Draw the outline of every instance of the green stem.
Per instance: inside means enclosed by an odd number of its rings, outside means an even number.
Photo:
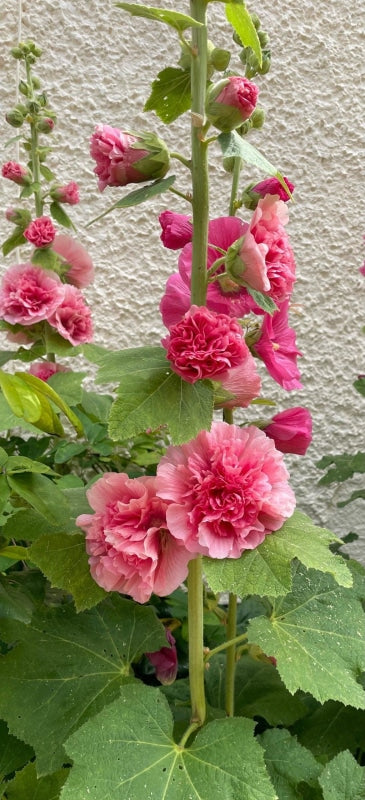
[[[31,157],[33,182],[39,185],[39,188],[34,191],[36,216],[38,217],[42,216],[43,210],[43,206],[42,193],[40,185],[40,180],[41,176],[40,171],[40,164],[38,152],[38,132],[34,121],[30,122],[31,138],[31,151],[30,155]],[[26,59],[26,72],[28,85],[31,91],[30,99],[35,100],[32,78],[31,73],[31,68],[29,63]]]
[[[231,198],[230,196],[229,216],[235,216],[237,209],[237,201],[239,182],[242,165],[242,159],[237,156],[234,160],[234,166],[232,175]]]
[[[187,729],[181,739],[179,743],[179,748],[183,748],[190,737],[195,730],[200,727],[199,723],[195,722],[193,722]]]
[[[203,641],[203,591],[202,568],[202,557],[200,556],[189,562],[188,587],[188,622],[189,644],[189,673],[190,691],[192,712],[191,723],[196,723],[200,726],[204,723],[206,711],[204,683],[204,664]]]
[[[168,191],[169,191],[185,200],[190,203],[192,202],[192,198],[191,195],[187,194],[184,193],[172,187],[169,187]]]
[[[211,659],[216,654],[223,651],[232,646],[234,646],[246,640],[248,634],[244,633],[224,642],[220,645],[211,650],[205,655],[204,659],[205,663]]]
[[[235,644],[231,644],[227,647],[226,662],[225,685],[225,708],[227,716],[234,716],[235,686],[236,648]],[[229,602],[227,624],[227,639],[229,642],[235,637],[237,621],[237,596],[233,594],[229,594]]]
[[[176,159],[188,168],[191,169],[191,161],[187,159],[179,153],[170,151],[170,158]]]

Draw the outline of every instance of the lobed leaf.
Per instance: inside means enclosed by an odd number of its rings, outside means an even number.
[[[4,778],[20,768],[34,755],[33,750],[26,744],[10,734],[4,721],[0,720],[0,790],[2,786],[1,782]]]
[[[21,772],[18,772],[14,779],[6,784],[6,796],[7,800],[59,800],[61,789],[64,784],[70,768],[62,769],[52,774],[37,778],[36,764],[32,762],[25,767]]]
[[[341,752],[329,763],[325,767],[318,781],[322,787],[324,800],[365,800],[365,767],[361,767],[348,751]]]
[[[191,108],[191,79],[190,72],[176,67],[168,67],[158,73],[157,78],[153,81],[151,93],[144,106],[144,111],[155,111],[158,116],[164,123],[169,124],[174,121],[182,114]]]
[[[229,133],[221,133],[218,138],[223,154],[224,158],[239,157],[249,164],[257,167],[265,173],[276,177],[287,193],[288,188],[281,173],[252,145],[240,136],[235,130]]]
[[[266,731],[258,738],[265,751],[265,761],[269,774],[278,796],[278,800],[296,800],[303,796],[299,792],[299,784],[304,783],[315,789],[322,767],[310,751],[297,742],[296,738],[290,735],[289,731],[276,729]]]
[[[260,68],[262,64],[262,55],[261,46],[256,29],[249,13],[243,2],[237,2],[237,0],[233,0],[233,2],[226,2],[226,17],[239,37],[243,46],[252,48],[258,60]]]
[[[114,5],[128,12],[133,16],[137,16],[165,23],[174,28],[181,33],[188,28],[193,27],[202,27],[202,23],[198,22],[193,18],[179,12],[170,11],[169,9],[160,9],[132,3],[118,2]]]

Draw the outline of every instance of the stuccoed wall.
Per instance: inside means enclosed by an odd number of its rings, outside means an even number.
[[[259,101],[266,112],[265,132],[253,132],[249,139],[296,184],[295,205],[291,205],[290,233],[297,260],[298,278],[293,299],[298,313],[291,317],[303,355],[300,364],[305,389],[288,394],[267,379],[265,395],[277,398],[279,410],[295,405],[307,405],[314,417],[314,441],[306,457],[288,459],[299,507],[320,523],[343,535],[352,529],[362,534],[362,540],[350,548],[353,555],[364,558],[364,502],[359,500],[340,512],[335,503],[344,493],[316,487],[320,474],[314,465],[323,454],[364,449],[365,403],[352,387],[352,381],[365,370],[364,337],[360,330],[365,321],[365,281],[358,271],[364,259],[364,119],[363,0],[355,0],[347,7],[342,0],[277,0],[262,0],[248,7],[259,14],[263,28],[270,33],[273,58],[270,75],[257,80],[261,89]],[[83,225],[118,199],[126,190],[108,189],[100,196],[88,152],[88,140],[95,124],[102,122],[124,128],[158,130],[172,148],[186,153],[189,125],[187,114],[168,129],[142,110],[152,79],[163,66],[175,65],[180,53],[176,35],[163,25],[133,18],[106,0],[3,0],[0,24],[0,93],[1,105],[0,140],[2,144],[16,131],[4,123],[3,114],[14,102],[15,84],[14,60],[7,53],[17,40],[19,13],[21,9],[21,38],[33,38],[45,51],[38,70],[59,117],[55,135],[57,175],[62,179],[80,183],[83,203],[71,210],[82,242],[88,247],[96,265],[96,282],[86,293],[94,312],[96,342],[116,348],[158,343],[163,330],[157,307],[166,279],[176,265],[176,255],[162,248],[159,239],[158,212],[167,207],[187,213],[185,205],[172,195],[129,211],[117,211],[86,230]],[[229,183],[217,157],[212,170],[212,216],[227,214]],[[216,23],[210,34],[216,45],[229,45],[222,3],[210,4]],[[14,187],[2,181],[0,192],[4,209],[15,200]],[[155,1],[155,5],[189,13],[189,4]],[[188,189],[188,175],[178,167],[180,189]],[[8,223],[0,217],[1,239],[10,233]],[[2,161],[15,157],[14,147],[2,152]],[[12,263],[11,255],[1,263],[3,270]],[[257,176],[248,170],[247,182]]]

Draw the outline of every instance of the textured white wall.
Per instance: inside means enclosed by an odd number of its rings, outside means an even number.
[[[270,33],[273,58],[270,75],[260,79],[260,103],[266,112],[265,132],[254,132],[250,139],[296,184],[295,206],[291,206],[290,234],[296,255],[299,276],[293,299],[301,308],[300,317],[291,316],[304,357],[301,361],[304,390],[287,394],[267,380],[267,393],[278,399],[279,409],[301,404],[311,409],[314,419],[314,440],[306,458],[292,457],[289,464],[299,507],[319,522],[342,534],[355,529],[363,539],[351,548],[352,554],[364,559],[364,504],[360,499],[342,511],[336,509],[334,491],[316,487],[320,475],[314,464],[323,454],[364,449],[364,402],[351,386],[358,373],[365,372],[364,337],[359,333],[364,321],[365,282],[358,272],[364,258],[364,115],[363,0],[355,0],[347,7],[342,0],[277,0],[261,0],[248,6],[261,16],[262,27]],[[175,64],[180,50],[176,38],[165,26],[131,18],[106,0],[3,0],[0,24],[0,100],[1,104],[0,143],[12,135],[2,116],[14,101],[15,84],[14,63],[7,50],[16,43],[20,8],[22,38],[34,38],[44,51],[38,71],[58,116],[55,163],[59,178],[80,182],[83,202],[73,210],[81,241],[89,248],[97,267],[95,284],[87,293],[96,321],[96,341],[117,348],[158,342],[162,331],[157,307],[166,279],[176,264],[176,256],[160,246],[157,214],[164,208],[187,211],[172,195],[131,211],[117,211],[85,231],[84,224],[118,199],[125,190],[109,189],[99,195],[88,150],[88,140],[95,124],[103,122],[123,128],[155,130],[175,149],[186,152],[189,124],[187,114],[168,129],[142,110],[150,82],[162,67]],[[212,217],[227,213],[229,183],[217,160],[212,172]],[[229,44],[222,3],[212,3],[209,7],[215,17],[210,36],[217,45]],[[11,185],[0,187],[1,207],[15,201]],[[189,12],[188,4],[155,0],[155,5]],[[8,224],[0,218],[1,240],[9,233]],[[188,189],[185,172],[179,168],[180,187]],[[10,147],[2,156],[5,161],[16,155]],[[10,255],[2,264],[3,269],[13,263]],[[247,181],[257,176],[248,171]]]

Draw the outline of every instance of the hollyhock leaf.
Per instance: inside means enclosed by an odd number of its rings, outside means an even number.
[[[230,591],[243,596],[250,594],[277,596],[285,594],[291,589],[291,562],[295,557],[307,567],[330,573],[341,585],[348,587],[352,586],[352,576],[344,560],[329,550],[329,544],[338,541],[338,537],[326,529],[317,527],[307,516],[296,510],[291,518],[285,522],[281,529],[266,537],[258,547],[251,551],[244,551],[239,559],[214,560],[204,557],[204,570],[209,584],[213,591]]]
[[[191,17],[178,12],[171,11],[167,9],[159,9],[138,4],[119,2],[114,5],[128,12],[133,16],[138,16],[167,24],[174,28],[179,32],[182,32],[190,27],[202,27],[202,24]]]
[[[169,367],[166,357],[166,351],[161,346],[132,348],[120,351],[111,352],[105,351],[100,352],[102,348],[97,348],[93,345],[85,345],[83,350],[87,358],[100,366],[96,379],[97,383],[111,383],[116,384],[119,380],[122,385],[124,380],[128,375],[137,376],[144,375],[147,379],[152,378],[162,370]]]
[[[365,474],[365,453],[358,452],[354,454],[345,453],[338,455],[331,455],[325,456],[315,465],[320,469],[328,469],[327,473],[319,480],[318,485],[328,485],[333,482],[342,482],[352,478],[355,473]]]
[[[365,377],[359,377],[353,384],[354,387],[361,395],[365,396]]]
[[[191,79],[190,72],[179,68],[167,67],[158,74],[156,79],[152,82],[152,91],[144,106],[144,111],[154,111],[164,123],[168,124],[174,121],[182,114],[191,108]]]
[[[271,297],[251,288],[250,286],[245,286],[248,292],[253,298],[258,306],[271,315],[279,309]]]
[[[358,490],[354,491],[348,499],[337,503],[337,507],[341,508],[344,507],[350,503],[357,499],[365,499],[365,489],[363,490]]]
[[[43,248],[36,248],[33,253],[31,259],[31,263],[40,266],[44,269],[56,271],[59,263],[58,255],[49,247],[45,247]]]
[[[18,620],[23,623],[28,624],[34,611],[35,607],[32,597],[23,587],[13,580],[13,576],[10,578],[4,575],[0,575],[0,619],[6,618]]]
[[[358,750],[365,751],[365,716],[364,711],[345,706],[335,701],[328,701],[323,705],[316,705],[313,711],[294,725],[293,732],[301,743],[312,751],[314,755],[323,763],[327,762],[342,750],[348,748],[355,754]]]
[[[41,163],[40,166],[40,171],[43,177],[49,182],[50,182],[56,179],[55,175],[45,164]]]
[[[56,770],[67,760],[63,745],[66,738],[84,722],[118,696],[121,685],[133,681],[129,665],[152,647],[162,647],[166,642],[165,629],[157,619],[152,608],[143,607],[118,596],[112,596],[94,609],[77,614],[70,604],[55,608],[43,608],[27,626],[9,619],[2,622],[2,637],[5,641],[20,642],[0,662],[0,714],[8,723],[12,733],[33,746],[37,756],[37,768],[39,776]]]
[[[131,192],[118,201],[97,217],[91,220],[86,226],[87,227],[105,216],[116,208],[126,208],[138,205],[168,190],[175,180],[177,176],[171,175],[166,178],[156,180],[152,183]]]
[[[66,516],[68,512],[68,504],[66,498],[56,484],[44,475],[33,473],[19,473],[6,476],[12,490],[21,497],[41,514],[46,519],[55,526],[60,518]]]
[[[52,388],[62,399],[68,405],[75,406],[82,402],[83,390],[81,383],[88,373],[84,372],[76,372],[70,371],[68,372],[60,372],[56,373],[49,378],[47,382]]]
[[[296,738],[290,735],[289,731],[276,729],[266,731],[258,737],[261,745],[265,751],[265,760],[269,774],[278,796],[279,800],[298,800],[301,796],[299,784],[306,783],[314,789],[318,785],[317,781],[322,769],[322,765],[318,763],[310,751],[297,742]]]
[[[91,608],[99,603],[107,595],[104,591],[91,577],[85,546],[85,536],[81,534],[70,535],[66,533],[53,533],[40,536],[30,549],[29,556],[32,562],[41,569],[45,576],[49,579],[51,586],[65,590],[73,596],[77,612]]]
[[[62,494],[67,502],[58,504],[58,514],[56,520],[47,518],[33,508],[20,509],[8,519],[3,528],[3,533],[6,538],[15,540],[24,539],[24,531],[26,528],[26,537],[27,541],[33,541],[46,534],[64,533],[71,534],[80,534],[79,528],[75,524],[75,518],[82,513],[87,513],[91,510],[87,501],[84,487],[80,488],[67,488],[62,490]]]
[[[29,763],[20,773],[19,771],[13,780],[6,784],[6,794],[7,800],[59,800],[61,790],[69,773],[69,768],[64,768],[52,774],[37,778],[36,763]]]
[[[309,693],[321,702],[331,699],[359,708],[365,708],[365,692],[356,679],[365,668],[365,650],[363,645],[365,630],[363,610],[361,604],[351,590],[338,586],[330,576],[298,566],[293,579],[293,591],[283,598],[273,599],[273,609],[271,617],[258,617],[250,621],[248,629],[248,641],[259,645],[263,651],[276,658],[278,671],[288,690],[293,693],[299,689]]]
[[[325,766],[319,778],[319,782],[322,788],[324,800],[365,800],[365,767],[360,766],[348,750],[340,753],[330,762]]]
[[[4,242],[2,246],[2,252],[4,256],[8,255],[11,252],[18,247],[19,247],[26,243],[26,239],[23,234],[23,230],[20,228],[16,228],[13,232]]]
[[[54,200],[50,205],[50,214],[58,223],[64,227],[69,228],[76,230],[74,225],[72,221],[61,205]]]
[[[267,775],[262,750],[253,736],[254,722],[241,718],[221,719],[208,723],[197,735],[190,748],[178,747],[172,739],[173,719],[166,699],[159,690],[139,683],[121,689],[121,697],[70,737],[66,745],[69,756],[73,759],[74,765],[63,791],[62,800],[97,800],[106,796],[111,800],[139,800],[147,796],[152,800],[209,800],[213,797],[234,800],[275,800],[276,796]]]
[[[298,697],[291,695],[281,680],[279,675],[272,663],[253,658],[245,654],[237,661],[235,675],[235,715],[253,718],[257,716],[264,718],[271,726],[282,725],[291,725],[307,713],[307,709]],[[205,675],[207,702],[211,705],[225,709],[225,669],[226,663],[225,654],[221,653],[209,660],[209,668]]]
[[[33,750],[26,744],[10,734],[9,734],[7,726],[5,722],[0,719],[0,781],[13,772],[21,767],[34,756]],[[1,782],[0,787],[5,788]]]
[[[235,0],[234,2],[226,2],[226,17],[239,37],[243,46],[252,48],[258,60],[259,66],[262,67],[262,52],[260,42],[254,25],[250,15],[244,4],[245,3],[239,3]]]
[[[257,167],[266,174],[275,176],[286,191],[287,187],[283,176],[256,148],[240,136],[235,130],[229,133],[222,133],[217,137],[220,144],[224,158],[239,157],[249,164]]]

